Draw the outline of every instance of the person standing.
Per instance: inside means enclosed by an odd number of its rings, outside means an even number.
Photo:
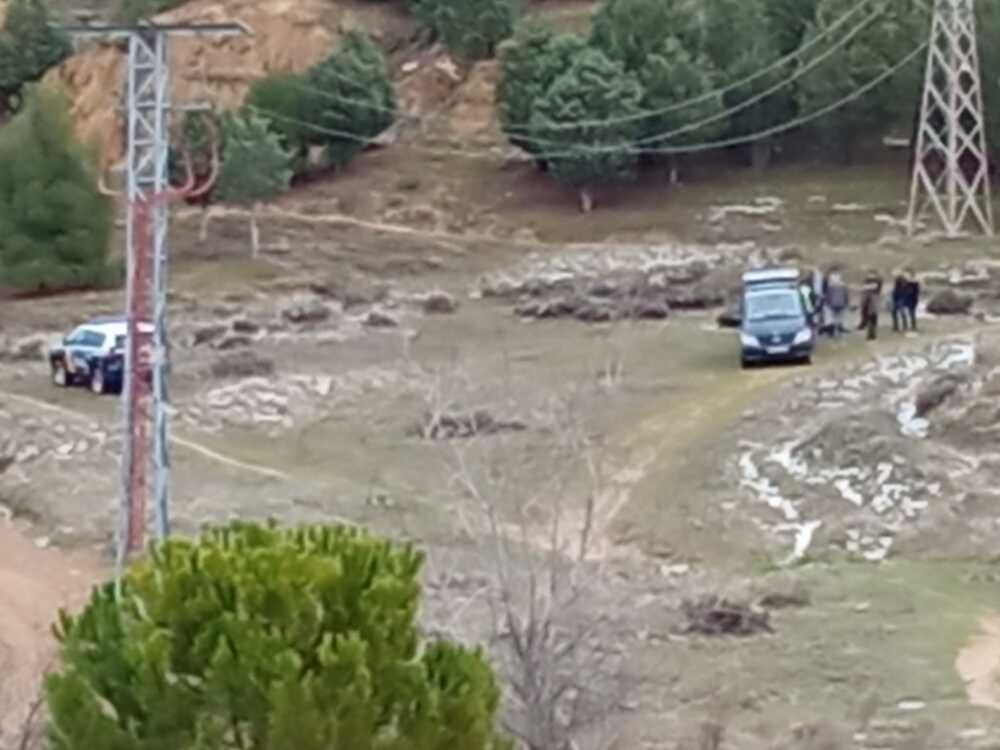
[[[904,309],[909,318],[910,330],[917,331],[917,323],[916,314],[920,296],[921,289],[920,284],[915,275],[911,270],[906,273],[904,293],[903,297]]]
[[[824,279],[824,275],[819,267],[813,269],[811,276],[812,296],[815,313],[816,321],[814,329],[817,335],[822,334],[825,329],[827,321],[828,313],[825,308]]]
[[[847,286],[843,281],[839,273],[831,273],[826,284],[825,301],[825,307],[830,313],[830,331],[832,336],[837,337],[847,332],[844,322],[846,311],[849,306],[849,291]]]
[[[805,277],[800,279],[799,289],[806,315],[811,327],[815,328],[816,323],[815,312],[815,301],[812,286]]]
[[[893,327],[894,332],[906,331],[908,328],[908,316],[907,297],[909,289],[908,285],[909,281],[902,272],[896,276],[893,287],[891,299],[891,311]]]
[[[870,274],[865,278],[861,306],[861,322],[859,329],[867,331],[867,339],[871,341],[877,338],[878,319],[879,313],[882,283],[882,279],[875,274]]]

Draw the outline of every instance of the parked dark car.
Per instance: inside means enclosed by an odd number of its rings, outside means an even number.
[[[120,391],[123,385],[125,350],[127,338],[127,323],[124,317],[108,316],[95,318],[75,328],[56,346],[50,349],[48,355],[52,381],[56,386],[65,387],[84,384],[97,394]],[[139,326],[140,335],[149,336],[152,332],[152,325],[142,322]]]
[[[808,310],[798,284],[798,272],[794,269],[772,269],[745,273],[740,309],[740,323],[741,363],[743,367],[766,362],[793,362],[810,363],[815,343],[815,334]]]

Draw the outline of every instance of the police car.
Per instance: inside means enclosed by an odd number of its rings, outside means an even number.
[[[74,385],[87,385],[96,395],[121,390],[123,382],[125,350],[127,338],[127,322],[124,316],[104,316],[94,318],[72,330],[58,345],[50,349],[48,356],[53,384],[59,387],[68,387]],[[147,345],[154,327],[148,323],[139,323],[139,332]],[[149,350],[144,344],[143,349]]]

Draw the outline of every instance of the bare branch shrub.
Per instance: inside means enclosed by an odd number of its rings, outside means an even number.
[[[592,556],[592,544],[603,485],[599,444],[583,429],[573,400],[552,404],[545,419],[545,456],[539,459],[537,446],[522,446],[525,458],[519,461],[512,441],[493,436],[484,451],[485,439],[454,446],[453,482],[482,512],[493,580],[484,598],[491,612],[493,648],[506,689],[505,728],[529,750],[576,750],[594,741],[594,731],[622,705],[626,685],[619,648],[604,646],[608,639],[602,637],[610,624],[606,612],[591,599],[595,582],[601,578],[601,563]],[[532,457],[545,465],[544,477],[529,465]],[[508,448],[508,456],[499,456],[500,448]],[[601,747],[612,746],[601,737]]]

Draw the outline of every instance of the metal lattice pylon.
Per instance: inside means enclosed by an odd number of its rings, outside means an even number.
[[[125,435],[122,465],[123,496],[129,501],[122,509],[127,544],[118,546],[132,553],[143,547],[150,456],[147,429],[152,410],[156,524],[157,536],[166,535],[168,520],[166,516],[167,468],[164,419],[165,345],[165,264],[167,205],[157,198],[168,186],[168,148],[169,71],[166,58],[167,34],[154,31],[130,34],[127,90],[128,108],[128,161],[127,178],[129,270],[126,291],[126,312],[128,323],[128,344],[125,357],[125,375],[122,392]],[[152,342],[146,331],[152,325]]]
[[[127,554],[141,551],[144,544],[150,468],[153,472],[153,494],[156,538],[163,538],[169,533],[169,461],[167,432],[169,345],[166,322],[167,308],[167,237],[171,191],[169,181],[169,86],[168,41],[172,34],[245,34],[251,31],[242,23],[153,25],[148,23],[135,26],[96,26],[71,27],[64,29],[75,36],[124,38],[128,39],[127,110],[127,145],[126,304],[127,334],[122,395],[124,429],[122,462],[120,515],[117,536],[117,560],[119,572]],[[152,441],[148,434],[152,420]]]
[[[947,237],[959,237],[971,223],[977,231],[992,237],[994,229],[990,191],[985,128],[977,42],[974,0],[935,0],[913,170],[907,224],[908,234],[913,235],[924,216],[937,221]]]

